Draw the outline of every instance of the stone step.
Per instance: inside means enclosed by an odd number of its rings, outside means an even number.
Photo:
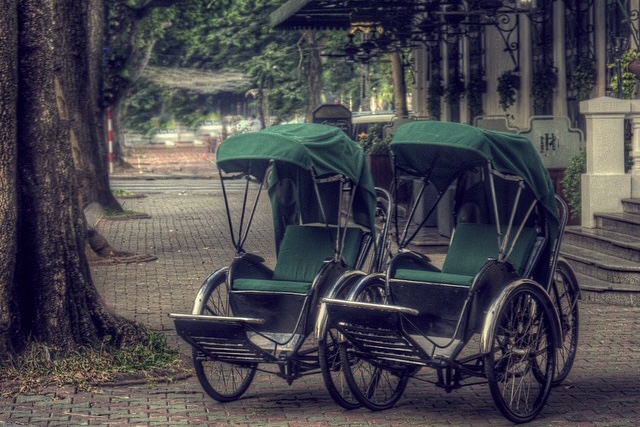
[[[586,228],[579,226],[566,226],[565,233],[563,239],[563,244],[571,245],[609,255],[636,262],[640,262],[640,239],[636,236],[595,228]]]
[[[563,244],[561,250],[561,255],[569,261],[575,272],[595,278],[608,284],[613,290],[640,292],[640,263],[605,254],[595,251],[568,244]]]
[[[610,283],[581,273],[576,273],[576,277],[578,281],[580,290],[580,298],[581,302],[585,302],[602,304],[626,306],[640,306],[640,292],[633,290],[628,290],[617,287],[612,287]],[[572,266],[574,265],[570,262]]]
[[[630,235],[640,236],[640,215],[633,214],[624,212],[626,213],[597,213],[594,215],[596,220],[596,228],[620,233]]]
[[[640,199],[632,199],[628,198],[630,199],[623,199],[621,200],[623,207],[623,211],[626,213],[640,215]]]

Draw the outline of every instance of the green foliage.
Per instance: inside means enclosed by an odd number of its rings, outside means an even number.
[[[624,99],[631,99],[635,93],[636,87],[636,76],[628,70],[628,66],[632,61],[640,58],[640,54],[636,49],[631,49],[624,52],[621,56],[619,65],[620,65],[621,82],[619,85],[617,71],[618,63],[614,62],[608,65],[608,68],[613,70],[613,71],[610,83],[611,89],[617,94],[620,87],[621,97]]]
[[[270,13],[284,1],[249,0],[238,2],[228,1],[178,2],[174,7],[175,15],[166,31],[156,44],[152,53],[150,64],[155,66],[192,68],[210,71],[237,69],[252,78],[252,88],[269,89],[269,107],[279,116],[288,117],[303,106],[306,99],[306,82],[303,77],[305,72],[303,65],[306,52],[300,44],[300,33],[293,31],[274,31],[268,21]],[[219,107],[212,102],[216,94],[205,95],[185,90],[164,90],[160,96],[146,98],[142,100],[133,99],[129,104],[129,111],[138,106],[146,106],[138,113],[134,112],[128,126],[135,128],[145,128],[147,132],[154,127],[148,124],[150,111],[156,114],[151,117],[156,117],[164,111],[170,111],[176,120],[189,126],[195,126]]]
[[[441,99],[445,92],[441,76],[437,75],[431,79],[428,90],[427,104],[430,115],[435,119],[439,120],[441,116]]]
[[[469,82],[466,88],[466,95],[468,102],[469,111],[471,119],[483,115],[483,95],[486,91],[486,82],[484,79],[484,74],[482,70],[476,70],[471,73]]]
[[[595,66],[595,59],[591,57],[585,56],[580,59],[570,76],[569,85],[571,90],[577,93],[576,98],[579,101],[589,99],[596,82],[597,74]]]
[[[450,80],[447,87],[445,91],[445,98],[448,103],[454,103],[460,100],[465,94],[465,87],[464,76],[459,75],[454,78]]]
[[[112,104],[118,101],[129,89],[146,63],[147,54],[157,40],[165,31],[175,12],[173,8],[154,8],[145,13],[141,13],[149,1],[141,0],[105,0],[105,5],[107,12],[108,45],[104,49],[103,60],[104,78],[103,98],[107,104]]]
[[[499,105],[505,112],[516,102],[516,92],[519,85],[519,77],[513,70],[509,70],[502,73],[498,78],[497,90],[499,94]]]
[[[533,102],[535,107],[543,108],[549,105],[553,97],[553,91],[556,85],[557,79],[557,74],[555,68],[548,66],[543,67],[534,72],[532,86],[532,90]]]
[[[574,216],[578,216],[581,211],[581,175],[586,173],[586,150],[581,150],[579,154],[572,159],[569,166],[565,169],[564,176],[562,181],[563,195],[570,209]]]
[[[385,154],[389,154],[389,145],[391,141],[391,137],[382,137],[383,127],[381,124],[377,124],[370,127],[367,133],[365,133],[358,135],[358,142],[365,154],[370,155]]]

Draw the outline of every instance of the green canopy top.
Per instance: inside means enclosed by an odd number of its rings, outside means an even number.
[[[216,152],[216,162],[218,169],[226,173],[241,173],[251,175],[262,181],[272,160],[287,162],[309,171],[313,165],[309,152],[297,140],[264,131],[259,132],[238,134],[225,139]]]
[[[390,146],[393,153],[396,167],[412,175],[426,177],[441,192],[445,190],[455,178],[470,167],[489,162],[495,170],[505,174],[520,176],[531,190],[535,196],[557,221],[557,210],[553,186],[548,173],[534,148],[528,139],[515,134],[486,130],[459,123],[434,121],[415,121],[400,126],[395,133]]]
[[[325,213],[324,218],[316,197],[312,175],[319,177],[341,175],[350,180],[355,188],[353,211],[354,222],[373,230],[375,221],[375,190],[372,178],[362,150],[359,145],[338,128],[321,124],[304,123],[274,126],[257,132],[234,135],[226,139],[219,147],[216,154],[218,169],[225,173],[241,173],[253,176],[262,182],[271,166],[272,170],[268,184],[273,210],[277,246],[287,224],[319,222],[325,220],[335,225],[340,215],[337,208],[341,195],[335,183],[321,184],[319,189],[321,202]]]

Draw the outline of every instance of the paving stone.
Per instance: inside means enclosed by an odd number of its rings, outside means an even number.
[[[64,387],[54,393],[39,395],[21,395],[14,398],[0,397],[0,425],[52,425],[151,426],[249,426],[264,425],[272,427],[347,426],[431,426],[512,426],[496,409],[486,384],[467,387],[448,393],[425,381],[410,381],[405,394],[394,408],[379,413],[361,409],[346,411],[337,406],[326,391],[319,374],[302,377],[289,386],[284,380],[274,375],[259,373],[247,393],[238,401],[221,404],[208,397],[194,376],[167,384],[103,387],[99,391],[86,392]],[[123,201],[124,208],[150,214],[151,218],[125,221],[99,221],[97,227],[118,249],[156,255],[157,261],[140,264],[92,266],[94,283],[107,304],[119,314],[166,333],[167,339],[189,358],[191,349],[177,337],[168,312],[189,313],[199,286],[212,270],[227,265],[234,254],[229,241],[223,200],[218,193],[194,193],[177,199],[175,194],[160,193]],[[541,415],[527,426],[535,427],[623,427],[640,425],[640,308],[583,303],[581,307],[580,344],[575,365],[565,383],[553,390]],[[273,250],[268,207],[261,205],[254,224],[259,231],[247,241],[247,249],[266,255],[268,262],[273,263]],[[436,378],[432,371],[422,370],[420,379],[432,381]]]

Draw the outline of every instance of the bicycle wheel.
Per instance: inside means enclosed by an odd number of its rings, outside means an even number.
[[[579,332],[579,308],[578,304],[579,294],[579,288],[576,276],[568,263],[564,259],[559,259],[554,274],[554,279],[550,295],[559,316],[562,336],[562,346],[558,348],[556,359],[556,366],[553,385],[556,386],[563,382],[571,370],[576,356]]]
[[[405,365],[392,366],[380,363],[375,360],[366,358],[359,354],[358,350],[347,342],[340,344],[340,355],[346,380],[353,394],[362,405],[374,411],[387,409],[395,405],[405,391],[409,378]],[[385,289],[383,280],[378,278],[360,283],[351,294],[349,300],[362,302],[379,303],[384,302]]]
[[[491,338],[491,351],[485,355],[485,371],[492,396],[498,408],[504,416],[514,423],[528,422],[535,418],[544,406],[550,393],[555,368],[556,336],[555,315],[553,305],[545,291],[538,285],[527,282],[522,282],[506,289],[498,307]]]
[[[318,349],[319,364],[321,369],[323,380],[327,389],[333,400],[345,409],[355,409],[362,406],[355,396],[352,393],[346,381],[343,370],[343,366],[341,362],[339,348],[340,344],[344,339],[335,328],[329,327],[328,317],[326,312],[326,308],[322,306],[318,315],[319,328]],[[334,298],[344,299],[346,294],[353,284],[362,277],[359,273],[352,272],[342,282],[334,284],[334,288],[330,292],[329,297]]]
[[[340,352],[340,336],[335,328],[325,328],[324,336],[319,339],[318,346],[319,362],[324,382],[327,389],[333,400],[345,409],[355,409],[362,406],[358,399],[353,395],[347,382],[343,370],[344,366],[341,361]]]
[[[256,363],[242,364],[230,363],[216,360],[193,349],[192,357],[197,378],[206,393],[215,400],[221,402],[227,402],[235,400],[245,393],[254,378],[257,368]],[[229,316],[233,315],[228,303],[228,296],[226,284],[226,275],[213,273],[202,286],[193,308],[192,314],[219,316]]]

